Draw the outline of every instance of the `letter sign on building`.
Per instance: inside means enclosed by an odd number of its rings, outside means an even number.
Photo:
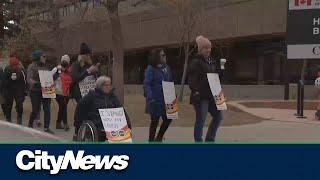
[[[320,59],[320,0],[289,0],[288,18],[287,27],[287,59]]]

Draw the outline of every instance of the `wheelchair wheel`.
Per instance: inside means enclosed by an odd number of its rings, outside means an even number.
[[[77,136],[77,141],[80,142],[95,142],[99,141],[99,133],[96,125],[91,121],[86,121],[84,122],[83,122],[79,129]]]

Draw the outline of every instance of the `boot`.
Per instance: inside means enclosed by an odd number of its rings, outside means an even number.
[[[47,128],[45,128],[44,131],[45,132],[49,134],[54,134],[54,133],[51,129]]]
[[[11,118],[6,118],[7,123],[8,122],[12,122]]]
[[[62,125],[60,124],[62,123],[56,123],[56,129],[64,129]]]
[[[315,114],[315,116],[316,120],[320,120],[320,110],[317,110]]]

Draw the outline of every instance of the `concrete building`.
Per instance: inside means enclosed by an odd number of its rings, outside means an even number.
[[[196,30],[192,34],[192,39],[201,34],[210,38],[215,46],[214,52],[227,59],[228,59],[227,70],[224,80],[224,84],[249,84],[253,85],[262,84],[271,85],[284,83],[287,73],[289,82],[294,82],[299,78],[301,69],[301,61],[286,61],[285,54],[286,21],[287,13],[287,0],[203,0],[205,7],[201,19],[196,24]],[[120,10],[122,29],[124,37],[126,53],[125,60],[125,80],[127,84],[138,84],[142,82],[144,70],[147,64],[147,58],[149,50],[155,47],[166,47],[169,59],[169,63],[173,69],[176,82],[179,82],[181,78],[184,58],[179,55],[179,34],[182,30],[177,27],[177,15],[175,9],[164,3],[156,3],[157,0],[142,1],[134,0],[127,0],[121,4]],[[60,20],[59,29],[59,38],[48,29],[43,28],[35,30],[38,40],[56,49],[51,54],[57,56],[67,53],[76,55],[79,51],[79,43],[86,42],[92,47],[95,57],[100,59],[110,68],[110,61],[111,37],[110,33],[111,29],[105,7],[98,0],[82,0],[76,3],[67,4],[59,3]],[[45,11],[34,18],[41,20],[50,19],[50,11]],[[317,61],[309,61],[310,67]]]

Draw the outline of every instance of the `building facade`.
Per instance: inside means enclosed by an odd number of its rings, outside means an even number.
[[[203,0],[205,7],[201,12],[201,18],[196,23],[195,28],[191,34],[191,39],[194,40],[197,35],[203,35],[211,39],[214,45],[213,53],[217,53],[228,60],[224,83],[229,84],[283,84],[287,78],[289,82],[295,82],[300,76],[302,61],[287,61],[285,48],[287,9],[287,0]],[[168,62],[172,67],[176,83],[181,80],[184,61],[179,44],[179,38],[182,30],[177,27],[177,13],[174,8],[164,3],[156,3],[152,0],[148,1],[129,0],[122,3],[120,9],[121,21],[126,53],[125,58],[125,83],[130,84],[137,84],[142,83],[144,70],[147,65],[148,54],[151,49],[157,47],[165,47],[168,55]],[[51,54],[57,56],[68,53],[75,55],[79,53],[79,44],[85,41],[92,47],[95,58],[100,60],[107,68],[107,73],[111,72],[112,63],[110,50],[112,46],[111,41],[111,29],[105,7],[98,0],[82,0],[76,3],[59,5],[60,22],[59,27],[59,38],[46,29],[35,30],[38,40],[56,49]],[[45,11],[34,18],[43,19],[50,18],[50,13]],[[315,60],[308,63],[309,68],[318,62]]]

